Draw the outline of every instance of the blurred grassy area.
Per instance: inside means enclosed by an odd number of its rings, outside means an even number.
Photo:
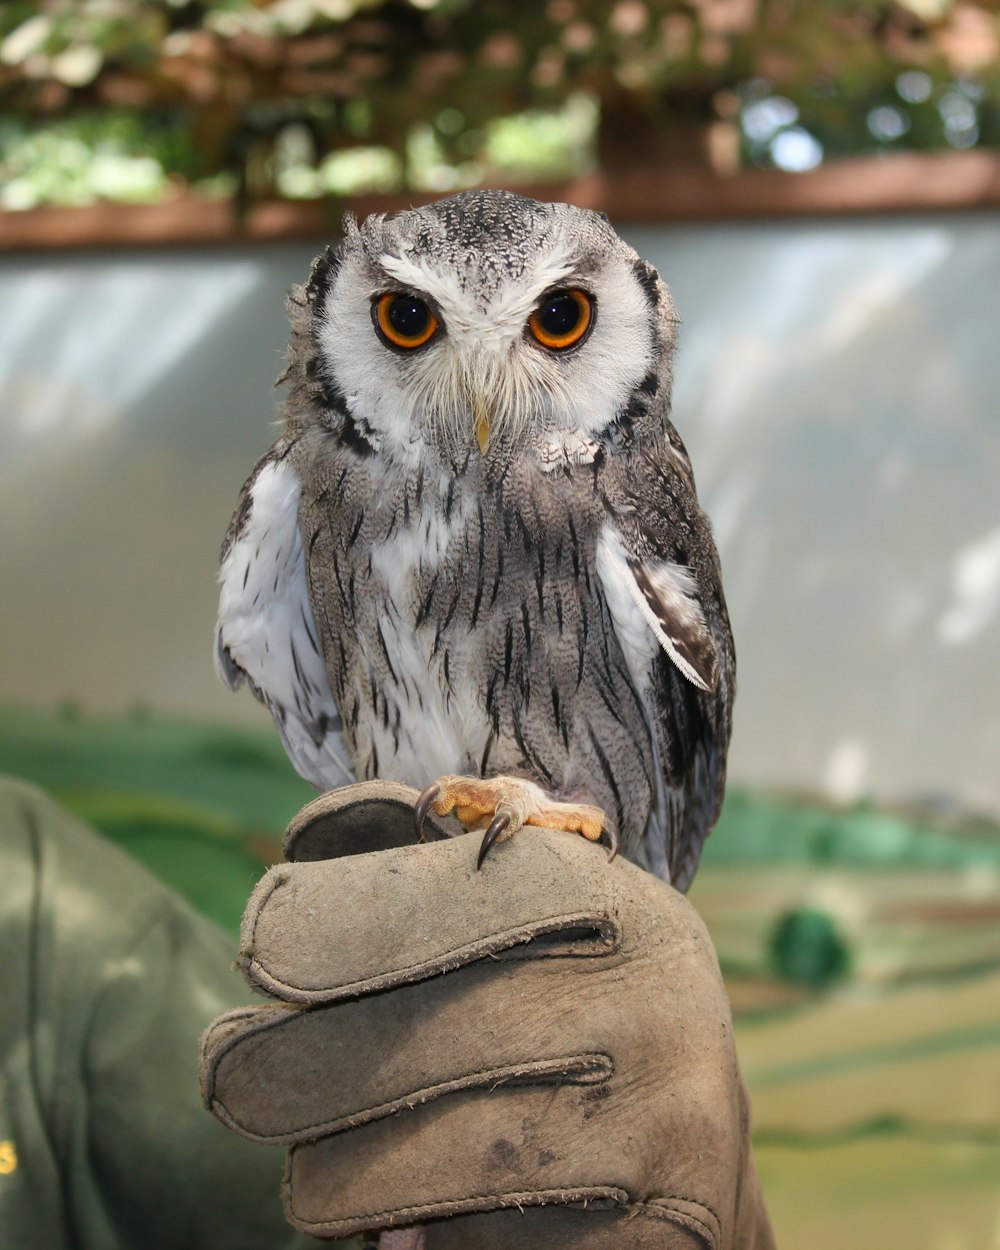
[[[949,1137],[929,1140],[915,1136],[875,1134],[866,1138],[830,1145],[805,1145],[797,1140],[783,1145],[755,1142],[755,1157],[779,1246],[784,1250],[898,1250],[999,1250],[1000,1239],[1000,1143]]]

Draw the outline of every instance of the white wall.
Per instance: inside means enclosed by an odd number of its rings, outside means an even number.
[[[888,798],[941,794],[1000,812],[1000,254],[996,217],[944,216],[878,221],[634,229],[629,237],[671,282],[684,319],[674,417],[690,448],[704,503],[716,522],[739,653],[740,684],[731,771],[746,780]],[[147,251],[7,257],[0,262],[0,701],[49,705],[72,696],[90,710],[119,710],[139,700],[166,714],[267,718],[251,699],[217,688],[210,663],[216,553],[239,487],[256,456],[271,442],[279,398],[270,390],[285,342],[283,292],[307,273],[311,245],[257,246],[221,250]]]

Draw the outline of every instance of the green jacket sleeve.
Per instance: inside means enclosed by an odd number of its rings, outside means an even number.
[[[0,1225],[6,1250],[123,1250],[168,1247],[255,1250],[316,1244],[292,1234],[282,1218],[279,1195],[283,1155],[237,1139],[201,1107],[198,1077],[198,1035],[214,1016],[250,997],[241,977],[232,970],[233,942],[142,869],[35,789],[17,782],[0,779]]]

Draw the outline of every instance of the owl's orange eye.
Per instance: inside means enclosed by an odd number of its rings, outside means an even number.
[[[373,318],[377,330],[387,344],[404,349],[414,349],[424,346],[436,333],[439,323],[434,314],[424,301],[417,297],[402,293],[390,292],[379,297],[373,305]]]
[[[546,297],[530,317],[528,323],[531,334],[542,345],[552,350],[560,351],[578,344],[590,329],[593,319],[593,298],[581,290],[575,289],[557,291]]]

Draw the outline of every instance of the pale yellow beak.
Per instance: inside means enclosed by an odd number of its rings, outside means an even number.
[[[490,437],[490,413],[488,403],[477,396],[473,401],[474,427],[476,437],[482,456],[487,455]]]

